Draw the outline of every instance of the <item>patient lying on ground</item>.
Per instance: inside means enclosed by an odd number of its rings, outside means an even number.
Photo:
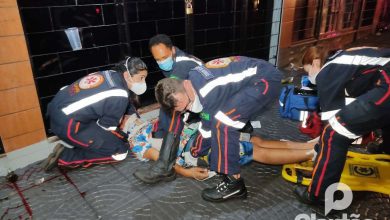
[[[266,140],[260,137],[254,136],[248,141],[240,141],[240,164],[244,165],[254,160],[254,161],[267,164],[278,165],[300,162],[310,160],[314,157],[314,146],[316,142],[299,142],[276,140]],[[202,156],[193,157],[192,143],[198,134],[197,129],[197,123],[193,123],[185,126],[181,134],[177,160],[174,168],[177,173],[186,177],[191,177],[200,180],[208,178],[211,174],[208,169],[208,153]],[[142,161],[146,161],[150,160],[157,161],[159,154],[159,150],[161,146],[161,139],[156,139],[152,138],[152,122],[144,121],[138,118],[134,114],[134,117],[130,117],[123,127],[124,131],[130,134],[129,139],[133,155],[138,159]]]

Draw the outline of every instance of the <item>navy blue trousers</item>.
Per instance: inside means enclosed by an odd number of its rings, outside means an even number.
[[[183,115],[178,112],[175,111],[171,113],[169,113],[161,109],[160,108],[158,121],[157,123],[154,127],[153,136],[155,138],[163,138],[164,136],[168,131],[180,135],[182,130],[184,126],[182,116]]]
[[[239,129],[225,124],[211,116],[211,119],[206,127],[210,128],[212,132],[212,138],[203,138],[200,136],[197,138],[195,146],[191,150],[192,155],[196,157],[207,155],[211,147],[210,159],[210,169],[217,172],[231,175],[240,173],[239,139],[240,135]],[[247,122],[255,115],[259,114],[269,105],[273,105],[279,95],[281,87],[280,82],[269,82],[264,79],[257,79],[252,85],[242,89],[228,101],[230,103],[221,103],[221,107],[220,111],[222,112],[233,121],[238,121],[245,124]],[[205,125],[207,122],[202,121]]]
[[[65,148],[61,154],[58,163],[61,166],[77,167],[78,166],[88,166],[92,164],[115,162],[111,155],[126,153],[129,149],[129,144],[121,140],[109,131],[107,131],[98,126],[94,121],[87,123],[78,122],[71,118],[70,117],[61,127],[61,129],[57,129],[56,135],[61,139],[73,147],[74,148]]]

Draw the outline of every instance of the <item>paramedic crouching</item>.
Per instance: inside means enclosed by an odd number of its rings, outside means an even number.
[[[57,135],[60,139],[74,148],[68,148],[60,144],[55,147],[53,151],[44,162],[43,167],[46,172],[57,166],[68,167],[72,168],[81,166],[87,167],[92,164],[114,162],[125,159],[129,150],[129,144],[125,135],[118,127],[124,115],[129,115],[135,113],[135,108],[131,101],[132,92],[139,95],[145,92],[146,88],[145,79],[147,75],[147,68],[145,64],[140,58],[129,58],[121,62],[113,70],[103,71],[90,74],[80,79],[68,86],[61,89],[49,104],[47,114],[50,119],[50,125],[53,133]]]
[[[249,120],[251,116],[257,113],[276,99],[279,94],[280,88],[281,73],[269,63],[262,60],[239,56],[223,58],[209,62],[205,66],[199,66],[190,71],[188,80],[181,80],[169,78],[161,80],[156,87],[156,98],[162,107],[169,111],[189,111],[201,114],[201,121],[198,129],[202,136],[197,142],[197,156],[207,154],[211,146],[210,163],[210,169],[224,175],[222,182],[211,188],[204,189],[202,193],[203,199],[214,202],[224,201],[233,198],[246,198],[247,192],[243,179],[240,175],[239,132]],[[175,160],[176,152],[171,154]]]
[[[310,81],[317,86],[322,114],[322,119],[328,122],[322,133],[319,144],[320,145],[316,160],[311,183],[309,187],[298,187],[294,191],[299,200],[308,204],[324,204],[326,190],[330,185],[339,181],[346,159],[348,148],[353,141],[360,136],[368,133],[377,129],[382,129],[383,141],[383,151],[390,154],[390,144],[389,140],[390,124],[390,50],[382,49],[364,48],[338,52],[327,60],[324,49],[317,47],[310,47],[303,56],[302,63],[305,70],[309,75]]]

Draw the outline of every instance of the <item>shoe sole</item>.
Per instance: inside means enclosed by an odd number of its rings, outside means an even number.
[[[172,175],[160,178],[156,181],[151,181],[147,179],[143,179],[138,176],[136,171],[134,174],[133,172],[133,176],[137,178],[139,180],[145,183],[150,184],[155,184],[161,182],[161,181],[166,182],[170,182],[176,179],[176,173],[173,173]]]
[[[246,199],[247,197],[247,191],[246,189],[243,193],[234,195],[230,197],[226,198],[216,199],[211,199],[207,197],[205,197],[202,193],[202,198],[207,201],[212,202],[222,202],[233,199]]]
[[[61,144],[57,144],[54,149],[53,151],[43,163],[43,170],[47,172],[51,170],[57,165],[56,162],[58,159],[60,155],[64,149],[64,146]]]

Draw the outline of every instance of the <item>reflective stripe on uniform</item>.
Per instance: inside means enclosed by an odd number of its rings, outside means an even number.
[[[328,120],[338,112],[342,109],[336,109],[338,110],[334,110],[325,112],[321,112],[321,120]],[[346,97],[345,100],[345,104],[348,105],[355,101],[356,99],[357,98]]]
[[[337,64],[356,65],[371,65],[373,66],[378,65],[383,66],[387,63],[390,62],[390,58],[377,57],[359,56],[347,55],[343,55],[325,64],[322,68],[323,68],[330,64]]]
[[[339,109],[335,110],[325,112],[321,112],[321,120],[326,121],[324,120],[328,120],[332,117],[338,112],[341,110]]]
[[[302,121],[306,121],[307,117],[308,117],[309,113],[308,111],[300,111],[300,115],[299,118],[300,116],[299,120]]]
[[[127,157],[128,151],[124,152],[126,153],[118,154],[116,154],[111,156],[114,160],[119,161],[123,160]]]
[[[196,63],[201,66],[203,65],[202,62],[199,61],[193,58],[188,57],[184,56],[177,56],[175,60],[176,62],[185,61],[192,61]]]
[[[239,73],[232,73],[225,76],[219,77],[211,81],[202,87],[199,91],[201,96],[204,97],[215,88],[219,86],[222,86],[228,84],[228,83],[239,82],[243,80],[248,77],[255,75],[257,72],[257,67],[254,67],[247,69]]]
[[[244,127],[245,125],[245,123],[239,121],[235,121],[229,118],[227,115],[220,111],[218,111],[218,112],[214,117],[221,122],[228,126],[240,129]]]
[[[211,130],[209,131],[204,130],[202,127],[202,122],[199,123],[199,127],[198,129],[201,134],[203,138],[210,138],[212,135]]]
[[[97,120],[96,123],[98,126],[105,130],[110,131],[115,131],[117,127],[116,126],[108,127],[109,128],[102,126],[99,122],[99,120]]]
[[[71,114],[90,105],[94,104],[109,97],[128,97],[128,92],[122,89],[113,89],[115,90],[110,90],[98,93],[80,100],[73,103],[62,109],[63,112],[67,115]]]
[[[341,124],[340,124],[335,116],[334,116],[328,120],[330,125],[333,129],[334,130],[341,135],[342,135],[350,139],[354,139],[359,138],[359,136],[351,132],[345,127]]]

